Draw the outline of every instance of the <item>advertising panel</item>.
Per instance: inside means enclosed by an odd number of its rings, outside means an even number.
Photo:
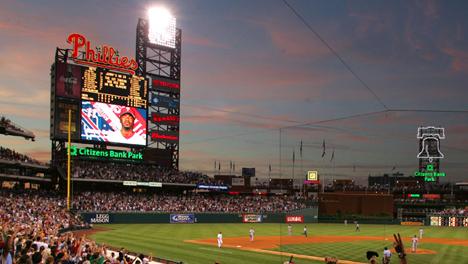
[[[286,218],[286,223],[303,223],[304,221],[304,216],[302,215],[287,215]]]
[[[180,121],[180,117],[177,115],[172,115],[160,113],[152,113],[151,118],[151,120],[155,123],[165,125],[178,126]]]
[[[92,217],[89,219],[89,223],[94,224],[98,224],[111,223],[111,218],[109,214],[104,214],[96,213],[94,217]]]
[[[71,125],[70,123],[71,137],[73,139],[80,139],[79,129],[80,125],[80,121],[79,103],[63,98],[57,98],[55,110],[54,125],[54,135],[51,137],[58,139],[67,139],[68,135],[68,113],[71,109]]]
[[[87,101],[82,101],[81,118],[81,140],[99,142],[114,143],[130,145],[146,145],[146,131],[147,123],[146,118],[147,114],[147,110],[130,107]]]
[[[155,90],[163,92],[172,93],[180,93],[180,80],[174,80],[162,77],[152,77],[152,88]]]
[[[162,96],[153,94],[152,97],[151,102],[152,106],[166,108],[175,109],[179,109],[180,107],[180,101],[179,99],[166,96]]]
[[[150,136],[153,141],[165,142],[172,143],[177,143],[179,139],[179,135],[178,131],[151,131],[151,132]]]
[[[250,214],[246,214],[242,216],[242,219],[243,223],[258,223],[262,222],[263,218],[262,215]]]
[[[195,215],[193,214],[171,214],[170,217],[170,223],[194,223],[195,221]]]
[[[68,64],[61,62],[57,62],[55,66],[56,68],[56,96],[78,99],[80,98],[82,82],[82,67],[76,65]]]

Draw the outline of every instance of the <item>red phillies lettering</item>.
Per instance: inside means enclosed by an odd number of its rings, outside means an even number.
[[[91,63],[104,67],[108,66],[112,66],[113,69],[121,69],[124,71],[134,74],[135,70],[138,69],[138,64],[135,59],[130,59],[124,56],[120,57],[116,56],[115,49],[110,46],[106,45],[101,46],[100,50],[94,50],[92,47],[91,42],[87,40],[85,36],[77,33],[73,33],[68,36],[67,41],[68,43],[72,44],[73,49],[72,52],[72,56],[77,63],[81,63],[89,65]],[[79,52],[84,49],[86,63],[79,58]]]

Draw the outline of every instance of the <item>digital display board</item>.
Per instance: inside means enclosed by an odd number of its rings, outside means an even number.
[[[468,227],[468,217],[464,216],[430,216],[430,225],[433,226],[441,226],[460,227]]]
[[[161,77],[152,77],[152,88],[160,92],[171,93],[176,93],[176,94],[180,93],[180,80],[175,80],[167,78]]]
[[[152,113],[151,118],[154,123],[166,125],[178,126],[180,121],[180,117],[177,115],[172,115],[160,113]]]
[[[138,145],[145,146],[146,144],[147,118],[147,110],[145,109],[88,101],[82,101],[81,116],[81,140],[110,143],[116,143],[130,145]]]
[[[148,84],[147,80],[143,77],[115,72],[102,68],[89,67],[84,69],[83,76],[83,81],[81,97],[83,100],[100,102],[110,104],[114,104],[123,105],[131,107],[147,108],[147,102]]]

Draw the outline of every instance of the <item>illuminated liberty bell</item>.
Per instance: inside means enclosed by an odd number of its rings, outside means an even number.
[[[445,139],[445,133],[444,128],[428,127],[420,127],[418,129],[418,133],[417,137],[422,140],[420,141],[421,150],[417,156],[420,159],[429,159],[429,162],[432,162],[433,159],[437,159],[444,158],[444,154],[440,150],[440,139]]]

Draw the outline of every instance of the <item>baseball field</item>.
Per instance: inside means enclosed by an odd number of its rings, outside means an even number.
[[[361,231],[356,232],[353,224],[307,224],[308,232],[308,237],[302,236],[303,224],[293,224],[292,236],[288,236],[287,224],[138,224],[120,225],[97,225],[89,235],[98,242],[117,248],[123,247],[131,251],[152,255],[191,264],[202,264],[218,262],[223,264],[234,263],[256,264],[261,263],[283,263],[293,254],[295,263],[323,263],[323,256],[333,256],[338,258],[341,263],[366,263],[365,253],[369,250],[378,252],[380,257],[384,247],[392,247],[393,233],[400,233],[404,240],[408,255],[409,263],[468,263],[468,228],[434,227],[424,227],[424,234],[418,245],[418,250],[415,255],[410,252],[411,243],[409,238],[419,233],[419,227],[415,226],[383,225],[361,225]],[[221,230],[224,242],[222,248],[217,247],[216,236]],[[253,242],[249,241],[248,232],[252,226],[255,230],[255,238]],[[397,257],[393,255],[391,263],[398,263]]]

